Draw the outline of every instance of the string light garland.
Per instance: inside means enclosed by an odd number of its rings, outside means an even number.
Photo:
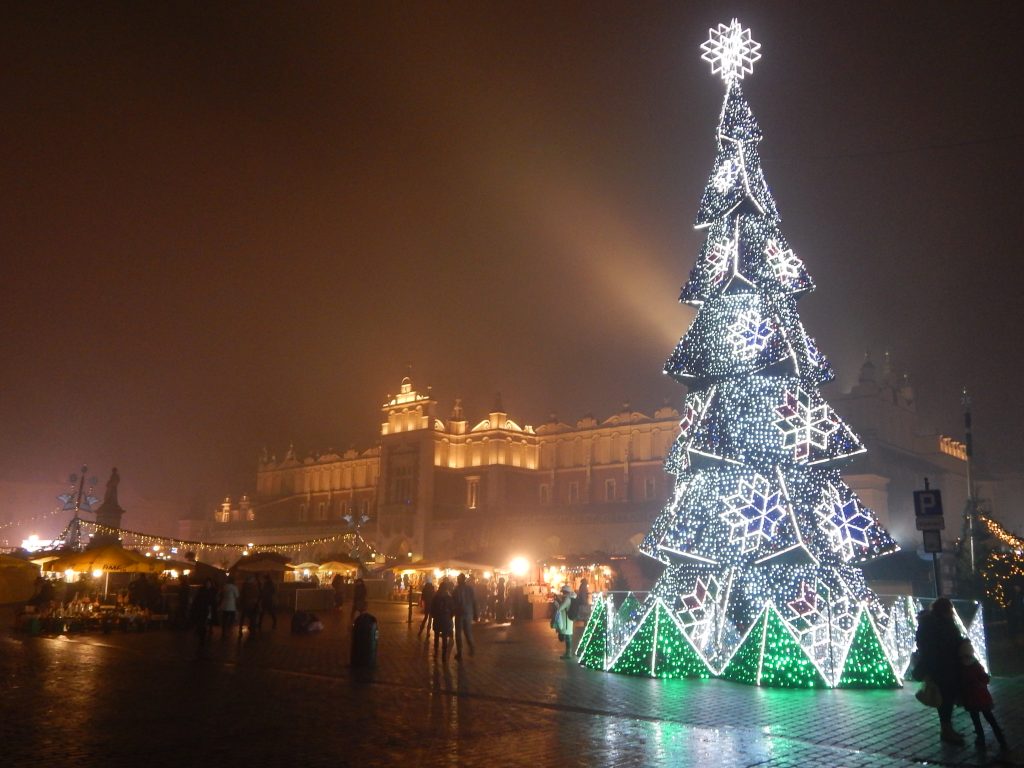
[[[1002,608],[1008,608],[1012,597],[1008,589],[1013,582],[1024,583],[1024,540],[1009,532],[993,519],[985,515],[978,515],[977,520],[983,527],[983,532],[998,542],[998,548],[989,548],[981,562],[979,569],[986,595]]]
[[[308,548],[335,543],[344,543],[354,550],[362,549],[375,558],[383,556],[366,541],[358,531],[342,533],[299,541],[263,544],[195,541],[141,532],[128,529],[112,527],[91,521],[82,520],[81,524],[98,533],[131,539],[134,543],[148,547],[155,544],[186,550],[206,551],[219,550],[234,550],[240,553],[271,552],[281,554],[288,554]]]

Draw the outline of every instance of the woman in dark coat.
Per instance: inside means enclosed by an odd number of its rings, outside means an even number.
[[[206,579],[204,583],[195,594],[190,607],[190,617],[196,633],[198,641],[197,656],[201,655],[211,631],[211,619],[216,608],[216,591],[212,579]]]
[[[938,711],[940,722],[940,737],[943,742],[959,745],[964,745],[964,739],[951,725],[953,706],[961,698],[961,673],[958,651],[963,638],[954,620],[952,602],[947,598],[939,598],[932,605],[930,611],[921,613],[916,638],[919,656],[918,666],[915,670],[915,676],[923,679],[930,678],[939,688],[942,698]]]
[[[456,611],[455,601],[451,593],[451,583],[446,577],[441,582],[435,595],[432,600],[430,611],[435,634],[434,639],[434,656],[437,657],[439,639],[441,643],[441,656],[443,663],[447,664],[452,642],[454,627],[453,622]]]

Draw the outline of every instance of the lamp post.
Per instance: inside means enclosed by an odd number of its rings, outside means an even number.
[[[977,509],[977,504],[973,479],[972,465],[973,449],[971,399],[965,386],[962,393],[962,402],[964,409],[965,444],[966,460],[967,500],[964,513],[966,522],[970,568],[972,579],[976,574],[975,543],[974,526]]]

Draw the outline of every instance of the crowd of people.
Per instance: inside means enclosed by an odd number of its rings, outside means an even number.
[[[237,586],[235,577],[231,574],[219,588],[212,578],[207,578],[197,590],[190,590],[187,583],[183,578],[179,609],[189,620],[198,637],[200,653],[213,632],[213,626],[219,626],[222,641],[232,635],[237,620],[237,636],[240,640],[247,628],[250,636],[261,633],[265,619],[269,619],[271,631],[277,629],[276,593],[278,587],[270,574],[246,574],[243,580],[241,589]]]
[[[435,587],[431,575],[426,576],[421,592],[420,605],[423,615],[417,635],[429,641],[433,632],[434,656],[446,664],[453,649],[455,660],[462,660],[465,649],[471,657],[475,652],[473,624],[487,619],[501,624],[509,619],[509,590],[504,578],[494,579],[492,587],[460,572],[454,584],[446,575]],[[565,651],[561,658],[571,658],[574,622],[585,618],[590,605],[586,580],[581,580],[579,592],[574,592],[568,584],[551,598],[551,626],[556,630],[560,643],[564,643]]]

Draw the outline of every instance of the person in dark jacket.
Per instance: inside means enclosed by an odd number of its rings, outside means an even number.
[[[455,641],[456,647],[455,660],[461,660],[462,656],[463,636],[468,646],[470,656],[476,655],[472,632],[472,624],[477,618],[477,607],[473,585],[469,584],[464,573],[460,573],[457,578],[457,585],[453,593],[453,597],[455,604]]]
[[[362,578],[357,578],[354,583],[353,598],[353,603],[351,613],[351,621],[354,621],[358,614],[368,611],[368,594],[366,585]]]
[[[990,677],[975,656],[973,645],[965,639],[958,648],[961,665],[962,701],[964,707],[971,716],[976,735],[975,744],[980,748],[985,747],[985,738],[980,718],[982,714],[990,726],[997,741],[1002,749],[1007,750],[1007,742],[1004,734],[992,712],[994,704],[992,696],[987,687]]]
[[[447,664],[453,632],[453,621],[456,610],[456,605],[451,593],[451,583],[446,577],[440,583],[437,591],[432,600],[430,612],[435,634],[434,639],[434,656],[437,657],[440,640],[442,661]]]
[[[932,605],[930,611],[921,613],[916,634],[919,662],[914,674],[922,679],[931,679],[939,688],[942,698],[938,711],[940,722],[940,738],[943,742],[962,746],[965,739],[952,727],[952,713],[954,705],[961,697],[961,678],[959,648],[964,639],[954,620],[952,602],[947,598],[938,598]]]
[[[198,639],[197,658],[201,657],[207,641],[212,631],[211,624],[217,602],[217,592],[212,580],[208,578],[197,591],[190,605],[190,618]]]
[[[277,589],[272,577],[270,574],[264,574],[261,579],[259,592],[260,594],[260,607],[258,625],[258,629],[262,629],[264,615],[269,615],[271,619],[271,630],[276,630],[276,593]]]
[[[418,637],[423,635],[424,629],[426,629],[426,637],[429,642],[431,627],[431,611],[432,603],[436,590],[432,581],[432,577],[428,574],[425,579],[421,592],[421,603],[424,616],[419,628]]]
[[[257,582],[255,575],[250,574],[246,578],[240,591],[240,597],[241,617],[239,623],[238,636],[241,640],[243,633],[243,625],[248,623],[250,639],[258,629],[258,623],[260,612],[260,587]]]

